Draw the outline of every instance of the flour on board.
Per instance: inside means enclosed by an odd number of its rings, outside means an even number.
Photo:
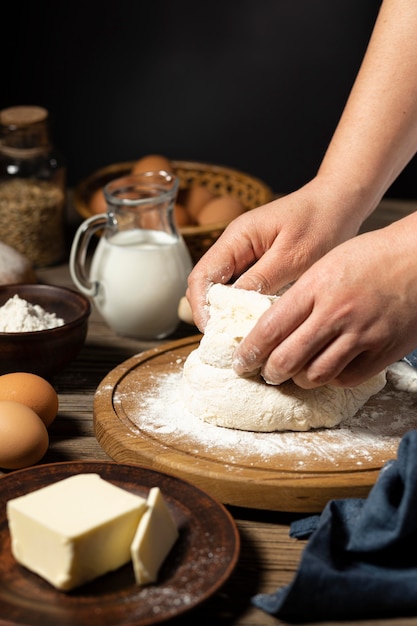
[[[126,389],[122,391],[123,385],[116,391],[113,399],[116,410],[121,410],[132,423],[131,436],[143,436],[175,450],[183,449],[194,454],[196,461],[200,458],[216,461],[220,458],[226,465],[264,468],[268,469],[273,464],[274,468],[283,470],[306,469],[313,471],[320,468],[324,460],[340,470],[354,466],[362,469],[374,467],[375,459],[384,461],[395,456],[400,439],[409,430],[417,427],[417,385],[412,392],[406,391],[405,378],[417,380],[417,372],[410,370],[392,375],[388,367],[388,384],[352,417],[333,429],[321,429],[305,432],[277,432],[267,433],[244,431],[218,427],[193,416],[184,406],[179,389],[182,376],[182,365],[175,361],[170,372],[156,375],[147,389]],[[290,458],[292,466],[287,466]]]

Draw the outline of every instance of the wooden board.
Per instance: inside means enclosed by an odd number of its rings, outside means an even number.
[[[305,433],[253,433],[220,428],[195,419],[183,409],[180,397],[182,366],[189,353],[198,346],[200,335],[175,341],[132,357],[112,370],[100,383],[94,398],[94,427],[97,440],[110,457],[118,462],[134,464],[169,473],[192,482],[226,504],[254,508],[293,512],[320,512],[328,500],[349,497],[365,497],[374,483],[383,464],[396,456],[399,441],[405,432],[417,426],[417,395],[398,390],[388,383],[385,389],[375,396],[348,422],[334,429],[322,429]]]

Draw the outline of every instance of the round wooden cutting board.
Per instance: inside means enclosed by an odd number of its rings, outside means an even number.
[[[417,427],[417,395],[396,389],[390,382],[359,411],[356,416],[339,427],[299,433],[293,432],[256,433],[226,429],[207,424],[190,415],[182,406],[180,392],[183,363],[190,352],[198,347],[200,335],[172,342],[132,357],[112,370],[100,383],[94,398],[94,426],[97,440],[110,457],[119,462],[142,466],[183,478],[203,489],[225,504],[254,508],[291,512],[320,512],[329,500],[350,497],[365,497],[376,480],[381,467],[390,459],[395,458],[400,438],[409,430]]]

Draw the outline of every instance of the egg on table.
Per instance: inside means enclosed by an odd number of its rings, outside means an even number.
[[[52,423],[58,413],[59,403],[58,396],[53,386],[45,379],[35,374],[26,372],[12,372],[0,376],[0,400],[10,400],[22,403],[32,409],[41,419],[47,428]]]
[[[0,469],[11,470],[27,467],[36,463],[43,457],[49,447],[49,435],[47,429],[58,414],[59,402],[58,396],[54,388],[47,380],[36,374],[25,372],[11,372],[0,376]]]
[[[49,436],[46,426],[39,416],[29,407],[19,402],[11,400],[0,400],[0,468],[8,470],[20,469],[37,463],[46,453],[49,443]]]

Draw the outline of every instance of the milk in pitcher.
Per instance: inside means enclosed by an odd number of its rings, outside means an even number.
[[[95,302],[102,315],[119,334],[147,339],[162,338],[174,331],[179,321],[177,311],[179,300],[184,295],[187,285],[186,277],[191,270],[192,265],[186,245],[183,240],[163,231],[136,229],[118,232],[110,237],[104,236],[100,239],[91,264],[90,279],[99,284]],[[188,267],[188,271],[184,275],[184,266]]]

